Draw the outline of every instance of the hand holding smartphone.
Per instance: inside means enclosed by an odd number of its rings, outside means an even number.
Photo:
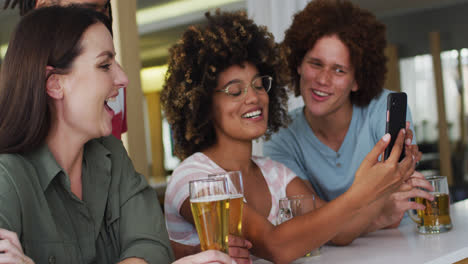
[[[388,133],[392,136],[389,144],[385,151],[384,156],[384,160],[388,159],[395,143],[398,134],[401,129],[405,128],[406,122],[407,96],[403,91],[399,93],[392,93],[388,95],[387,100],[386,125],[386,133]],[[399,160],[400,161],[404,158],[405,154],[405,144],[403,144],[403,148]]]

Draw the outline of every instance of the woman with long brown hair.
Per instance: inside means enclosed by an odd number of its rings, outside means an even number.
[[[111,136],[113,111],[107,104],[115,98],[119,88],[127,87],[128,79],[116,61],[109,19],[104,15],[89,8],[69,7],[47,7],[31,12],[20,21],[11,40],[0,74],[0,263],[127,263],[170,263],[173,258],[160,208],[155,193],[148,185],[144,176],[135,171],[125,149],[120,141]]]

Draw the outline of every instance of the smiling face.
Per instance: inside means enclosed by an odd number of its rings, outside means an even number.
[[[306,105],[306,114],[315,117],[327,117],[339,111],[347,111],[351,109],[350,92],[359,90],[357,84],[354,78],[354,70],[350,62],[350,56],[348,48],[345,45],[335,34],[331,36],[325,36],[321,38],[316,42],[315,46],[306,53],[300,65],[297,69],[300,79],[301,94]]]
[[[234,65],[219,74],[217,86],[215,90],[218,91],[225,89],[226,86],[233,83],[240,82],[248,86],[247,92],[241,101],[223,92],[214,92],[213,99],[213,107],[214,125],[218,142],[226,138],[249,141],[261,136],[266,132],[268,120],[268,106],[269,100],[267,92],[257,92],[250,86],[253,80],[260,75],[256,67],[246,61],[242,66]]]
[[[81,37],[80,45],[82,50],[80,55],[73,62],[72,67],[69,73],[61,75],[57,75],[58,81],[62,96],[54,99],[58,120],[61,126],[69,130],[69,133],[75,133],[87,139],[110,135],[112,128],[112,119],[114,112],[107,105],[107,100],[114,100],[118,93],[118,89],[127,86],[128,82],[127,77],[119,65],[115,60],[115,53],[111,35],[106,27],[101,23],[96,23],[88,28]]]

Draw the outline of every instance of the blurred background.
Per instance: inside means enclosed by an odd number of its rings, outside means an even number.
[[[468,84],[468,34],[466,30],[468,23],[468,0],[351,0],[356,4],[373,12],[386,25],[389,45],[387,51],[389,72],[385,88],[406,92],[412,113],[417,140],[423,157],[417,168],[426,175],[439,174],[448,176],[454,201],[468,197],[468,156],[466,144],[467,132],[466,127],[468,111],[468,96],[464,89]],[[112,0],[114,21],[114,39],[125,70],[136,72],[127,91],[128,97],[127,102],[129,126],[127,136],[123,139],[138,171],[147,175],[153,186],[162,194],[168,176],[180,161],[173,155],[170,129],[161,112],[159,94],[163,84],[169,48],[177,41],[188,25],[204,23],[204,12],[218,8],[224,11],[244,9],[257,23],[267,25],[278,41],[282,40],[284,31],[290,24],[292,15],[306,5],[309,0]],[[0,64],[6,52],[10,35],[19,19],[19,10],[0,10]],[[301,106],[302,102],[295,98],[291,98],[290,109]],[[261,142],[255,144],[254,154],[261,155]],[[0,0],[0,6],[3,7],[5,0]]]

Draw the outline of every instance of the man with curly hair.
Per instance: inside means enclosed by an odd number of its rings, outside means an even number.
[[[172,128],[176,155],[184,161],[174,170],[168,184],[165,197],[165,212],[167,228],[177,258],[200,250],[200,243],[195,227],[190,205],[188,183],[193,180],[228,171],[242,171],[245,200],[242,215],[242,235],[252,243],[251,253],[277,263],[288,263],[329,241],[339,245],[350,244],[368,225],[375,215],[360,213],[367,210],[367,205],[386,196],[412,174],[414,164],[411,154],[398,165],[398,161],[405,135],[401,132],[391,157],[385,163],[377,162],[378,155],[387,147],[389,136],[385,136],[377,143],[357,173],[351,188],[332,202],[325,204],[318,210],[275,226],[279,210],[278,201],[281,197],[314,193],[295,173],[282,164],[268,158],[252,156],[252,140],[269,135],[287,124],[287,92],[285,86],[288,76],[283,57],[271,34],[263,27],[256,26],[243,12],[227,13],[217,12],[215,16],[207,15],[208,23],[204,26],[192,26],[184,32],[181,40],[170,49],[169,66],[161,98],[165,115]],[[242,260],[242,254],[235,260],[239,263],[247,263],[248,253]],[[249,242],[238,246],[239,249],[250,248]]]
[[[110,0],[6,0],[2,9],[13,8],[18,6],[21,17],[22,16],[37,8],[48,6],[57,5],[65,6],[71,4],[93,9],[104,14],[109,17],[112,22],[112,12],[110,2]],[[126,102],[126,88],[121,88],[118,95],[114,101],[110,101],[109,104],[115,112],[115,114],[112,120],[112,124],[113,128],[112,133],[116,138],[121,139],[121,135],[127,131]]]
[[[306,105],[290,112],[293,122],[289,127],[281,130],[264,144],[264,154],[284,164],[291,169],[301,178],[310,183],[319,196],[323,201],[331,201],[345,192],[353,183],[358,168],[366,156],[385,133],[386,113],[386,99],[390,91],[383,89],[386,71],[386,58],[383,52],[386,46],[385,25],[378,21],[373,14],[354,5],[350,1],[332,0],[314,0],[295,16],[292,24],[286,32],[282,47],[286,53],[291,80],[291,87],[297,97],[301,95]],[[429,194],[415,187],[430,188],[428,183],[420,173],[415,173],[409,182],[387,199],[373,205],[374,209],[383,212],[366,231],[370,231],[392,225],[397,226],[407,209],[422,209],[422,205],[407,200],[416,196],[431,198]],[[421,155],[416,145],[411,145],[411,137],[406,140],[407,147],[415,151],[415,161],[419,160]],[[407,120],[411,121],[411,113],[407,108]]]

